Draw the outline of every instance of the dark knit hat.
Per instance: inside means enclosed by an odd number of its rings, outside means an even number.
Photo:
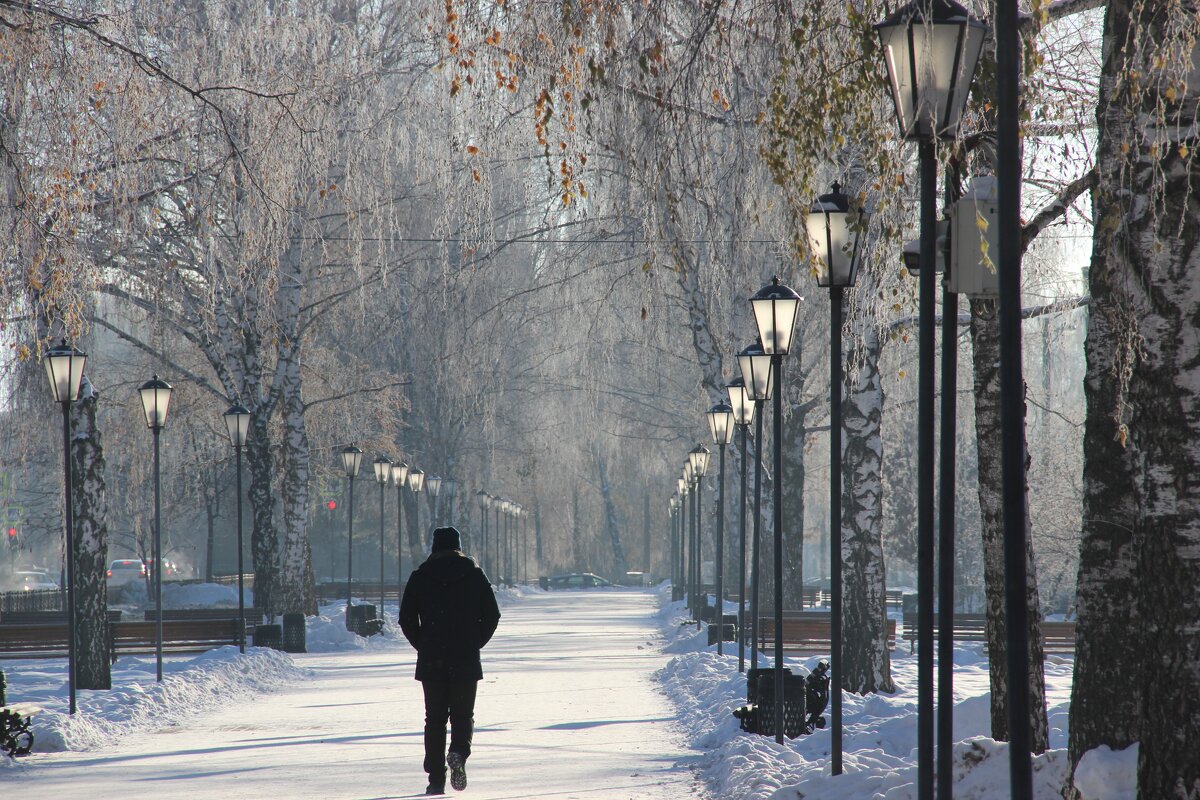
[[[442,527],[434,530],[431,549],[431,553],[435,553],[447,550],[461,550],[460,533],[455,527]]]

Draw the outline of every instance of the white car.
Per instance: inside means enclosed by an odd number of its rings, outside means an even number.
[[[144,563],[138,559],[118,559],[111,562],[107,571],[107,581],[110,586],[120,586],[138,580],[143,580],[148,571]]]
[[[22,591],[49,590],[56,590],[59,588],[57,583],[50,578],[49,574],[45,572],[28,570],[15,572],[17,590]]]

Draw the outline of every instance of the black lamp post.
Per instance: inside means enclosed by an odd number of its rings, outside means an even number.
[[[62,406],[64,462],[64,498],[66,585],[66,606],[68,626],[68,671],[69,713],[73,715],[76,710],[76,669],[74,549],[70,439],[70,406],[79,396],[87,354],[67,345],[64,338],[61,344],[48,350],[43,359],[55,401]]]
[[[404,542],[403,537],[403,518],[404,514],[403,491],[407,484],[409,468],[405,462],[395,462],[390,467],[392,483],[396,486],[398,517],[397,537],[398,549],[397,575],[398,591],[398,604],[402,593],[399,587],[404,582],[403,565]]]
[[[346,617],[347,629],[354,630],[351,619],[352,595],[353,525],[354,480],[360,470],[363,452],[352,443],[341,450],[342,465],[348,481],[348,501],[347,505],[348,537],[347,592]]]
[[[745,672],[745,623],[747,556],[746,520],[748,464],[746,450],[746,443],[748,428],[754,413],[754,403],[746,390],[744,379],[739,375],[726,385],[734,420],[740,434],[740,459],[742,467],[740,478],[739,535],[740,540],[739,561],[739,607],[738,616],[739,672]]]
[[[758,668],[758,639],[760,620],[760,589],[761,499],[762,481],[763,437],[762,433],[763,403],[771,397],[773,374],[770,355],[765,353],[760,343],[756,342],[742,350],[737,358],[744,385],[744,390],[754,405],[755,439],[755,477],[751,557],[751,613],[752,623],[751,646],[751,668]]]
[[[704,609],[707,605],[707,590],[703,575],[702,520],[702,479],[707,476],[710,462],[710,451],[700,443],[688,453],[696,488],[695,499],[696,506],[694,570],[695,568],[697,602],[702,615]]]
[[[717,645],[718,655],[723,655],[724,624],[724,545],[725,511],[725,447],[732,439],[734,424],[734,411],[728,403],[717,403],[706,413],[712,437],[719,450],[718,491],[718,516],[715,552],[715,564],[716,594],[714,614],[714,621],[718,628]]]
[[[672,588],[672,600],[677,600],[676,589],[678,583],[676,570],[678,558],[678,513],[679,503],[677,493],[672,493],[669,499],[669,512],[671,525],[669,545],[670,549],[670,564]]]
[[[775,386],[773,415],[774,457],[774,516],[775,684],[776,742],[782,744],[784,737],[784,711],[782,582],[783,578],[782,451],[782,358],[788,353],[801,296],[776,278],[750,299],[764,353],[772,357],[773,381]],[[794,567],[802,578],[802,562]]]
[[[417,531],[419,535],[422,529],[420,520],[421,512],[420,494],[424,490],[426,482],[426,476],[424,472],[417,468],[412,468],[409,472],[408,478],[410,490],[414,493],[414,498],[416,505],[416,511]],[[422,536],[422,542],[425,542],[427,537]]]
[[[447,504],[446,524],[453,526],[454,522],[454,503],[458,487],[458,483],[452,478],[448,477],[443,479],[442,486],[442,492],[445,496]]]
[[[159,435],[165,426],[171,397],[173,390],[171,386],[154,375],[151,380],[142,385],[139,389],[140,396],[147,425],[153,434],[154,452],[154,534],[153,545],[154,579],[156,607],[156,673],[158,682],[162,681],[162,614],[161,567],[162,557],[161,534],[160,467]]]
[[[497,495],[490,498],[489,505],[494,513],[493,539],[495,544],[495,561],[493,565],[495,572],[495,582],[497,586],[501,585],[503,578],[501,574],[503,570],[503,562],[501,554],[501,541],[502,537],[501,532],[500,519],[503,503],[503,499]]]
[[[435,528],[440,524],[441,510],[441,503],[440,498],[442,482],[442,478],[437,475],[430,475],[425,479],[425,484],[431,506],[431,517],[430,528]]]
[[[384,566],[385,562],[384,555],[384,490],[389,480],[392,462],[386,456],[380,455],[373,461],[374,474],[379,487],[379,588],[380,592],[379,619],[384,618]]]
[[[917,796],[923,800],[933,797],[933,529],[934,495],[933,453],[934,433],[934,340],[937,166],[934,152],[937,139],[956,137],[986,30],[983,24],[971,18],[965,8],[952,0],[913,0],[877,25],[902,138],[918,142],[920,167],[919,365],[918,392],[918,769]],[[945,752],[945,793],[949,791],[949,751]]]
[[[830,289],[831,306],[830,327],[830,458],[831,628],[831,769],[833,776],[842,774],[843,717],[842,712],[842,522],[841,514],[842,442],[842,313],[845,288],[853,286],[861,258],[859,239],[865,223],[865,214],[860,207],[852,208],[850,200],[835,182],[831,193],[820,196],[811,209],[806,222],[819,285]]]
[[[672,592],[674,599],[685,601],[684,606],[690,610],[691,606],[691,596],[688,589],[688,579],[691,575],[688,571],[688,492],[692,490],[685,469],[683,474],[676,478],[676,492],[679,498],[679,537],[678,562],[676,566],[676,574],[678,580]]]
[[[238,404],[233,404],[223,415],[230,441],[235,451],[237,504],[237,557],[238,579],[238,611],[239,651],[245,653],[244,567],[243,560],[242,467],[242,452],[248,442],[248,432],[251,415],[249,411]]]
[[[480,510],[480,542],[481,564],[485,574],[488,574],[487,553],[487,513],[490,495],[485,491],[481,490],[476,493],[476,498],[477,504]]]

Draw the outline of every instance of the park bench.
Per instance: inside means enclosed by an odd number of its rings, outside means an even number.
[[[828,654],[831,649],[831,625],[829,613],[784,610],[782,635],[784,650],[791,652]],[[767,652],[774,647],[775,627],[773,615],[760,617],[759,632],[760,651]],[[887,622],[888,648],[894,650],[896,637],[896,621],[889,618]]]
[[[1042,621],[1041,626],[1044,653],[1073,653],[1075,646],[1075,623],[1067,621]],[[953,623],[953,633],[955,642],[986,642],[986,614],[962,614],[954,614]],[[917,638],[917,614],[909,612],[903,615],[904,637],[910,643],[910,653],[914,652]],[[935,612],[934,619],[933,638],[936,643],[938,637],[938,616]]]
[[[66,622],[23,624],[0,624],[0,658],[45,658],[66,656],[68,649]],[[168,653],[200,652],[226,645],[238,645],[238,628],[235,616],[222,619],[163,620],[163,652]],[[114,621],[109,623],[111,653],[114,663],[119,655],[152,653],[156,652],[157,624],[153,621]]]
[[[0,613],[0,625],[14,624],[67,623],[67,615],[65,611],[21,611]],[[123,613],[118,609],[107,610],[108,622],[119,621]]]
[[[0,670],[0,750],[12,757],[26,755],[31,752],[34,738],[30,727],[32,718],[42,711],[41,707],[31,703],[6,704],[6,681],[4,673]]]
[[[163,633],[162,652],[172,654],[201,652],[227,645],[236,645],[240,642],[236,615],[220,619],[164,619],[162,623]],[[157,636],[157,621],[123,621],[110,624],[113,660],[122,654],[144,654],[156,652]]]

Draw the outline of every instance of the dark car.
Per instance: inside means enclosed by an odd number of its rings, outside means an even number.
[[[551,590],[592,588],[613,586],[611,582],[592,573],[573,573],[559,576],[543,577],[539,581],[543,589]]]

